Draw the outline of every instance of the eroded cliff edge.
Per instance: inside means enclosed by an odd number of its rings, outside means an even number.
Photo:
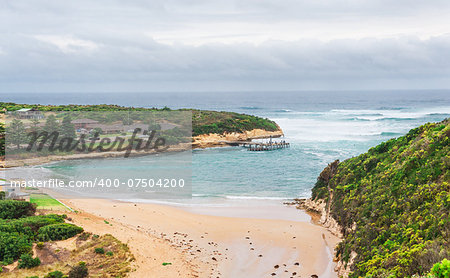
[[[328,197],[324,199],[320,198],[295,199],[294,202],[298,209],[302,209],[317,216],[315,222],[320,225],[328,229],[333,234],[342,239],[343,237],[343,228],[330,213],[330,206],[333,196],[332,189],[327,186]],[[339,160],[337,160],[332,163],[328,164],[320,174],[317,180],[318,184],[328,185],[330,181],[336,173],[339,164]],[[335,259],[337,262],[335,269],[339,277],[348,277],[350,272],[350,266],[352,265],[354,257],[356,257],[356,253],[352,253],[349,263],[343,261],[340,257],[335,254]]]
[[[204,148],[213,147],[228,146],[227,142],[242,141],[240,142],[250,141],[254,139],[275,138],[279,137],[284,136],[283,131],[278,126],[278,130],[272,131],[261,129],[255,129],[247,131],[239,132],[233,132],[220,134],[216,133],[204,134],[193,137],[192,148]]]

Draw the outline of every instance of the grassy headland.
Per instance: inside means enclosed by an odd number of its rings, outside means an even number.
[[[104,104],[100,105],[37,105],[21,104],[0,102],[0,110],[15,111],[24,108],[34,108],[44,112],[53,111],[53,112],[62,111],[132,111],[192,111],[192,135],[195,136],[204,134],[215,133],[221,134],[225,133],[249,131],[255,129],[261,129],[269,131],[275,131],[279,129],[276,123],[266,118],[232,112],[199,110],[195,109],[186,109],[172,110],[169,108],[151,108],[129,107],[114,105],[108,105]]]
[[[51,112],[43,128],[39,128],[44,124],[27,120],[25,125],[20,121],[15,122],[16,127],[10,130],[22,130],[48,131],[59,130],[64,133],[65,128],[64,124],[66,119],[66,128],[73,129],[70,125],[70,121],[87,117],[97,122],[101,125],[112,125],[118,123],[129,125],[130,123],[125,124],[125,118],[141,125],[148,124],[148,117],[162,118],[163,124],[170,124],[172,128],[164,129],[158,129],[158,134],[164,137],[167,143],[173,145],[194,142],[193,147],[204,146],[201,143],[204,138],[199,139],[198,136],[213,134],[219,135],[234,134],[241,134],[257,130],[262,137],[277,136],[283,133],[276,123],[270,120],[255,116],[229,112],[224,112],[187,109],[172,110],[168,108],[147,108],[125,107],[114,105],[33,105],[0,102],[0,113],[16,111],[25,108],[33,108],[43,112]],[[0,155],[5,155],[5,124],[0,122]],[[209,138],[207,146],[223,145],[219,139],[213,139]],[[15,156],[22,154],[19,149],[19,143],[17,143],[17,150],[8,153]],[[235,137],[242,141],[253,137],[246,133],[244,137]],[[106,136],[113,136],[109,134],[100,136],[99,140]],[[99,148],[99,142],[92,147]],[[155,119],[157,128],[161,128]],[[131,134],[122,133],[122,135],[131,136]],[[54,115],[52,112],[62,112]],[[61,156],[65,153],[56,153]],[[122,146],[127,147],[128,142]],[[53,121],[49,121],[51,116]],[[15,119],[10,125],[14,123]]]
[[[443,259],[450,257],[450,131],[450,119],[442,122],[426,124],[412,130],[406,135],[383,143],[358,156],[339,163],[330,164],[321,174],[312,192],[312,201],[326,203],[326,211],[342,228],[343,240],[337,247],[337,257],[346,264],[350,262],[351,268],[350,277],[409,277],[413,275],[426,275],[434,264],[444,260],[440,266],[434,267],[433,277],[449,277],[437,275],[436,269],[447,267],[447,276],[450,272],[448,261]]]

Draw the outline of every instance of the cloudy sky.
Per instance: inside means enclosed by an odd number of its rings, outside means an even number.
[[[450,1],[446,0],[185,0],[82,0],[72,1],[50,0],[0,0],[0,92],[81,91],[201,91],[264,90],[431,89],[450,88]]]

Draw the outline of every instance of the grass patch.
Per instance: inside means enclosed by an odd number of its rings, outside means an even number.
[[[66,207],[58,201],[52,197],[46,194],[31,194],[30,197],[30,202],[36,204],[37,208],[37,209],[41,209],[56,210],[68,211],[67,207]]]

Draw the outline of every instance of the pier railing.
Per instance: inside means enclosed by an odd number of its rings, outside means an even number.
[[[284,141],[276,142],[269,142],[265,143],[261,142],[253,142],[233,141],[223,141],[221,142],[232,146],[241,146],[247,148],[248,151],[270,151],[279,149],[288,148],[290,147],[290,143]]]

